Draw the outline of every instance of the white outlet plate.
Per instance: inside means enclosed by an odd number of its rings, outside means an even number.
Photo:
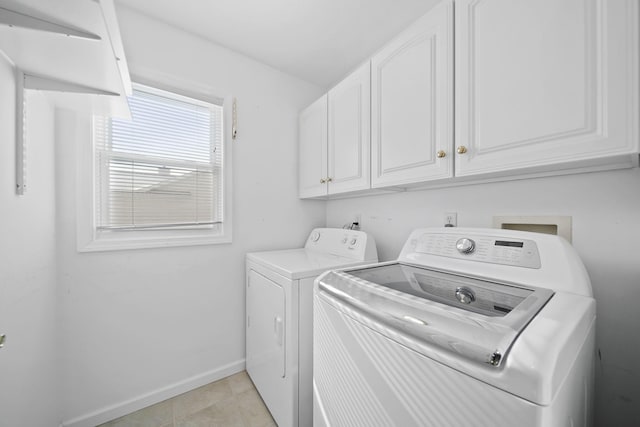
[[[457,213],[455,212],[448,212],[444,214],[444,226],[447,227],[451,226],[452,227],[456,227],[457,225]]]

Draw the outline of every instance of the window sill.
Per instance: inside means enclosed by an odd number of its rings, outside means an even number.
[[[92,238],[82,241],[78,240],[78,252],[93,252],[156,248],[222,244],[228,244],[232,242],[231,234],[224,235],[218,232],[204,232],[201,230],[191,230],[169,231],[165,230],[158,232],[141,231],[97,232]]]

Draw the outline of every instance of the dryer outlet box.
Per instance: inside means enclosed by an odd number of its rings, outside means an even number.
[[[493,216],[493,228],[515,230],[534,232],[548,234],[558,235],[564,238],[571,244],[572,238],[572,216]]]

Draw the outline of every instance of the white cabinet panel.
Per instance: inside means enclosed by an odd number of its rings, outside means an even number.
[[[300,113],[299,122],[299,197],[303,198],[323,196],[327,194],[327,186],[326,182],[327,172],[327,96],[326,94]]]
[[[299,119],[299,198],[309,198],[362,190],[370,188],[370,64],[366,63],[333,88],[328,93],[301,112]]]
[[[372,187],[407,184],[415,182],[452,177],[453,160],[450,151],[453,141],[453,6],[452,1],[443,1],[372,58],[372,154]]]
[[[370,188],[378,188],[423,185],[447,185],[478,179],[533,176],[637,166],[640,147],[639,124],[639,1],[632,0],[455,0],[447,0],[442,2],[379,51],[371,60],[370,112]],[[304,148],[310,141],[301,141],[301,197],[317,197],[366,188],[366,117],[361,115],[366,108],[365,85],[356,72],[331,91],[328,98],[328,136],[317,130],[310,138],[328,141],[328,153],[318,141],[311,150]],[[322,124],[319,117],[314,124],[318,129]],[[301,115],[301,139],[304,132]]]
[[[456,146],[466,147],[466,153],[456,155],[456,176],[501,172],[618,155],[637,151],[637,63],[638,59],[637,26],[638,7],[637,0],[535,0],[457,0],[456,5]]]
[[[353,73],[328,92],[328,194],[334,194],[370,188],[370,64],[368,62]]]

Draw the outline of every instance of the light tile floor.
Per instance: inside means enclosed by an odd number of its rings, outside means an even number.
[[[104,424],[98,427],[248,427],[276,427],[276,425],[246,372],[239,373],[151,406]]]

